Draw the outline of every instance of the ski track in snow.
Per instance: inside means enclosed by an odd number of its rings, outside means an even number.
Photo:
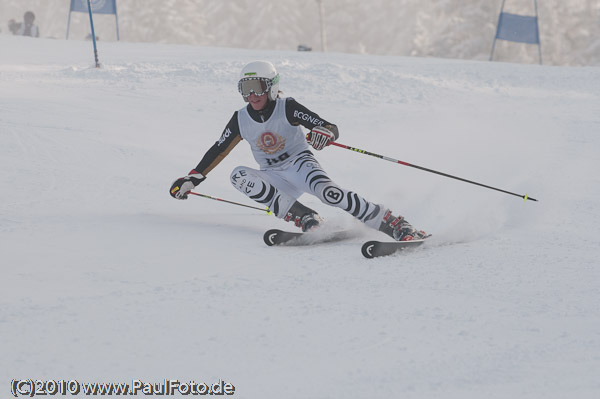
[[[212,382],[221,378],[236,385],[235,397],[250,398],[394,398],[593,398],[599,395],[598,371],[600,366],[599,185],[600,69],[555,67],[409,58],[263,51],[105,42],[99,50],[103,69],[91,68],[89,43],[0,37],[0,135],[2,199],[0,206],[3,284],[0,306],[1,352],[0,384],[7,393],[12,378],[127,382],[137,378],[153,383],[168,378]],[[539,199],[532,202],[333,147],[316,154],[335,182],[390,207],[433,235],[427,245],[408,252],[371,260],[361,258],[360,247],[365,240],[386,238],[355,223],[351,217],[306,195],[302,200],[319,211],[332,227],[357,228],[357,236],[343,242],[303,247],[266,247],[261,236],[269,228],[292,229],[291,225],[264,214],[200,198],[174,202],[166,192],[171,182],[194,166],[219,135],[232,113],[243,105],[235,86],[240,68],[253,59],[269,59],[278,67],[284,92],[340,126],[339,142]],[[248,204],[229,184],[229,173],[236,165],[254,165],[246,143],[240,143],[196,191]]]

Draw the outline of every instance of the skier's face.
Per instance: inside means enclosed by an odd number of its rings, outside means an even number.
[[[257,96],[255,93],[251,93],[249,97],[248,96],[248,100],[252,108],[256,111],[262,110],[266,105],[268,100],[268,94],[266,94],[266,93],[261,96]]]

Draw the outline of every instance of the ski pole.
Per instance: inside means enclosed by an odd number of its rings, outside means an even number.
[[[504,193],[522,198],[526,201],[529,200],[538,202],[538,200],[534,198],[530,197],[526,194],[522,195],[494,187],[479,183],[459,177],[412,164],[399,160],[391,158],[364,150],[353,147],[339,143],[335,142],[331,142],[330,144],[338,147],[346,149],[363,154],[368,155],[388,161],[411,167],[425,171],[465,182]]]
[[[270,215],[274,213],[268,209],[268,207],[263,209],[263,208],[256,207],[227,200],[219,198],[204,194],[198,193],[189,190],[188,194],[190,194],[213,200],[227,203],[235,205],[249,208],[262,211],[268,213],[266,214]]]
[[[91,29],[91,33],[93,42],[94,55],[95,59],[95,66],[96,68],[100,68],[100,64],[98,58],[98,54],[96,44],[96,39],[92,15],[92,8],[91,1],[87,0],[89,15]]]

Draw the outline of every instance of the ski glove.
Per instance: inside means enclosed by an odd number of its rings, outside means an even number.
[[[327,128],[320,126],[315,126],[311,131],[308,136],[308,141],[311,146],[316,150],[321,150],[325,147],[329,145],[333,141],[335,141],[335,136],[333,132]]]
[[[177,179],[172,185],[170,189],[170,195],[174,198],[184,200],[188,198],[188,193],[192,190],[203,181],[207,178],[193,169],[187,176]]]

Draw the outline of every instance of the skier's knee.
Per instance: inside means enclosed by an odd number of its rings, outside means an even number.
[[[249,172],[248,173],[248,168],[243,166],[237,166],[232,172],[230,176],[230,180],[233,186],[239,189],[240,186],[244,184],[247,179]]]

